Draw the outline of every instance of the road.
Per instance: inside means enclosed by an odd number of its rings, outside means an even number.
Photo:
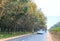
[[[46,36],[46,33],[42,34],[43,35],[39,34],[33,34],[26,36],[22,37],[9,40],[6,41],[45,41],[46,39],[45,40]]]

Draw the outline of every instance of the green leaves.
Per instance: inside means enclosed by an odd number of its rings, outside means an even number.
[[[32,31],[32,29],[35,29],[36,31],[38,28],[40,29],[41,27],[44,28],[45,26],[44,26],[46,23],[45,22],[46,19],[45,18],[44,14],[36,8],[36,4],[33,3],[33,2],[31,2],[31,0],[7,0],[4,6],[2,7],[3,8],[3,12],[1,16],[0,25],[3,25],[3,26],[0,26],[0,27],[9,27],[7,29],[9,29],[10,28],[10,31],[11,31],[11,28],[12,30],[14,29],[15,32],[18,29],[19,32],[21,30],[21,31],[24,30],[24,31]],[[0,7],[0,11],[2,10]],[[42,26],[40,26],[41,24]],[[12,29],[12,28],[14,28]],[[18,28],[16,29],[16,28]],[[1,13],[1,12],[0,12]]]
[[[50,28],[49,30],[58,31],[60,31],[60,22],[57,23]]]

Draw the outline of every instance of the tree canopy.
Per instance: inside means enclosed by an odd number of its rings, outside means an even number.
[[[1,30],[0,31],[8,31],[6,32],[13,31],[32,31],[32,29],[36,30],[41,29],[45,30],[46,28],[46,18],[43,13],[43,12],[39,10],[36,8],[36,4],[32,2],[30,1],[32,0],[4,0],[6,1],[2,0],[1,0],[0,7],[0,28]],[[3,3],[3,1],[4,1],[4,2]]]

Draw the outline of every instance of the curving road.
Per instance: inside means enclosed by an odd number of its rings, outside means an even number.
[[[33,34],[26,36],[22,37],[9,40],[6,41],[45,41],[46,39],[45,40],[46,36],[46,33],[42,34]]]

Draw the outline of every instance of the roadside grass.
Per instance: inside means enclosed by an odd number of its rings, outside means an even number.
[[[53,28],[52,28],[49,30],[60,31],[60,27],[55,27]]]
[[[51,34],[53,41],[60,41],[60,28],[56,29],[57,28],[54,29],[49,31]]]
[[[51,34],[53,41],[60,41],[60,27],[54,27],[50,29],[49,30],[49,31]]]
[[[30,32],[18,32],[8,33],[10,34],[6,33],[1,33],[0,31],[0,40],[2,38],[6,38],[16,36],[25,34],[32,33]]]

